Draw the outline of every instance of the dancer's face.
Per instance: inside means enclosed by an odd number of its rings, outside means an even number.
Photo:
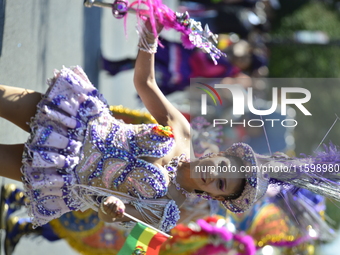
[[[233,157],[213,156],[200,160],[193,170],[195,176],[194,181],[196,184],[198,190],[208,193],[211,197],[220,201],[224,201],[228,197],[232,197],[237,194],[240,194],[243,190],[245,179],[244,173],[239,172],[242,162],[239,158]]]

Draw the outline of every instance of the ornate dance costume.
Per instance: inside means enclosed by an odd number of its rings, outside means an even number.
[[[50,87],[45,96],[38,105],[38,111],[31,124],[31,136],[25,147],[22,170],[25,186],[30,202],[28,206],[34,226],[42,225],[70,211],[92,209],[97,210],[102,198],[112,195],[133,206],[139,211],[144,221],[166,232],[173,228],[179,218],[179,209],[173,200],[164,199],[170,180],[174,183],[177,189],[181,189],[175,181],[177,167],[179,158],[173,158],[165,168],[158,168],[141,157],[150,157],[161,158],[168,154],[174,144],[172,133],[156,124],[132,126],[122,123],[111,116],[106,101],[91,84],[81,68],[76,67],[72,69],[65,68],[55,74],[54,78],[49,83]],[[236,213],[244,212],[265,194],[269,184],[275,184],[279,186],[304,188],[339,201],[340,183],[339,169],[340,153],[337,147],[331,146],[323,153],[301,159],[296,159],[275,155],[271,157],[257,155],[250,146],[242,143],[237,143],[219,155],[237,157],[241,159],[243,167],[257,170],[245,173],[245,184],[242,192],[239,196],[227,199],[221,202],[224,207]],[[182,33],[183,43],[189,48],[195,46],[209,53],[214,63],[223,55],[211,41],[217,39],[207,26],[203,30],[200,23],[190,19],[188,14],[175,13],[158,0],[134,1],[129,7],[126,2],[115,5],[114,15],[123,18],[129,9],[133,9],[140,17],[144,15],[150,16],[153,35],[142,25],[136,26],[140,37],[139,49],[152,54],[156,53],[158,43],[148,44],[147,36],[157,37],[156,20],[166,28],[173,28]],[[269,166],[286,167],[285,172],[265,171]],[[147,10],[139,9],[140,4],[146,5]],[[202,193],[203,198],[211,198],[208,194]],[[119,8],[125,11],[117,12]],[[315,174],[310,169],[317,170]]]
[[[38,106],[38,111],[31,123],[31,136],[26,145],[23,157],[23,179],[30,202],[28,208],[34,226],[40,226],[70,211],[92,209],[97,210],[103,198],[112,195],[133,206],[139,211],[144,221],[166,232],[173,228],[179,218],[179,209],[173,200],[162,199],[167,193],[167,188],[171,180],[179,188],[175,181],[179,158],[173,158],[166,167],[161,169],[142,159],[142,157],[152,157],[161,158],[168,154],[174,144],[172,132],[156,124],[140,125],[128,125],[117,120],[111,116],[108,106],[105,100],[92,85],[80,67],[70,69],[64,68],[49,81],[50,88]],[[208,53],[216,65],[216,60],[225,55],[209,39],[216,41],[216,37],[207,26],[203,29],[200,23],[190,19],[188,14],[175,13],[159,0],[149,1],[135,1],[129,5],[124,1],[117,1],[112,5],[115,18],[123,18],[130,9],[138,14],[137,30],[140,36],[139,49],[152,54],[157,51],[157,41],[153,44],[148,44],[146,37],[150,32],[139,22],[146,19],[143,15],[149,16],[153,34],[157,38],[156,20],[166,28],[172,28],[182,33],[187,48],[197,47]],[[86,1],[84,4],[91,7],[94,1]]]
[[[42,100],[38,105],[38,111],[31,123],[31,136],[26,144],[23,160],[22,172],[26,191],[30,201],[28,208],[34,226],[40,226],[70,211],[91,209],[98,210],[102,197],[113,195],[119,198],[125,203],[132,204],[141,214],[145,221],[164,231],[169,231],[176,223],[179,218],[179,209],[173,200],[162,199],[167,193],[167,188],[170,180],[167,176],[166,170],[158,168],[140,157],[152,157],[161,158],[168,154],[174,144],[174,139],[171,133],[165,132],[158,124],[136,125],[126,124],[112,117],[107,104],[105,100],[92,85],[80,67],[64,68],[59,72],[55,72],[55,77],[49,81],[50,87]]]

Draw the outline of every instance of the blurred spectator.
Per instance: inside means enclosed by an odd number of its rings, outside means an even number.
[[[155,65],[156,79],[159,86],[163,93],[167,95],[173,92],[183,90],[190,85],[190,78],[205,77],[203,78],[228,77],[235,77],[240,73],[240,69],[230,63],[229,59],[223,57],[219,60],[219,64],[215,65],[208,55],[199,50],[190,50],[183,48],[181,43],[170,42],[161,38],[161,42],[165,47],[159,47],[158,51],[155,57],[156,64]],[[111,75],[115,75],[122,71],[128,70],[134,68],[134,59],[126,59],[118,61],[111,61],[102,56],[100,61],[103,69],[107,71]]]

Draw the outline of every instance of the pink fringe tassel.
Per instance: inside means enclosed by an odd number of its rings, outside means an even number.
[[[191,32],[189,28],[182,25],[177,22],[175,12],[167,6],[163,4],[161,0],[137,0],[130,4],[129,8],[134,9],[137,13],[137,19],[147,20],[145,16],[149,17],[152,28],[152,32],[157,36],[157,28],[156,24],[157,22],[163,25],[165,29],[174,29],[182,34],[182,41],[185,48],[189,49],[193,49],[195,47],[189,40],[188,36]],[[143,5],[147,7],[147,9],[140,9]],[[124,24],[125,30],[126,28],[126,24]],[[126,15],[125,18],[126,20]]]

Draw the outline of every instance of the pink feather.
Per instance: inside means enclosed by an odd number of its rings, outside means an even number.
[[[161,0],[147,0],[143,1],[141,0],[137,0],[130,4],[129,8],[134,9],[138,13],[136,18],[140,19],[145,20],[145,16],[149,17],[152,28],[153,33],[157,36],[157,29],[156,24],[157,22],[163,25],[165,29],[174,29],[177,31],[187,35],[190,33],[190,29],[181,24],[177,22],[175,12],[171,10],[168,6],[164,5]],[[188,38],[185,43],[186,48],[190,49],[195,48],[190,42]],[[147,7],[147,9],[143,9],[139,8],[143,5]]]
[[[216,235],[225,241],[228,241],[233,240],[240,243],[244,245],[244,251],[245,251],[244,255],[255,255],[256,251],[256,247],[254,241],[252,237],[248,235],[234,234],[229,231],[226,227],[218,227],[208,223],[208,222],[202,219],[198,219],[197,223],[201,228],[204,231],[210,235]],[[217,246],[216,247],[210,244],[209,244],[204,247],[196,252],[194,255],[201,255],[210,254],[212,255],[216,253],[224,251],[228,251],[223,245]],[[243,255],[239,253],[238,253],[238,255]]]

